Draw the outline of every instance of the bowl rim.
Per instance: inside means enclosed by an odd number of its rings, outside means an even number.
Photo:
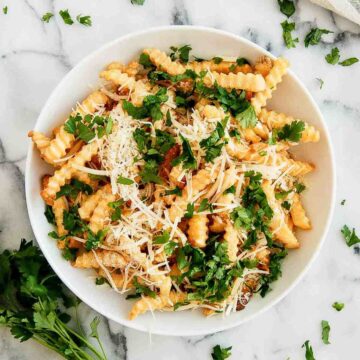
[[[289,68],[288,72],[304,94],[305,94],[319,119],[323,127],[323,131],[328,144],[330,160],[330,165],[331,181],[332,187],[330,195],[330,207],[324,229],[319,242],[313,252],[309,260],[301,272],[297,274],[292,283],[277,297],[252,314],[250,314],[240,319],[234,320],[231,324],[223,325],[219,321],[219,325],[194,331],[189,329],[186,334],[174,332],[170,333],[163,330],[151,330],[153,334],[168,336],[196,336],[209,334],[231,329],[255,318],[277,304],[282,300],[298,285],[318,256],[327,236],[334,213],[336,193],[336,170],[334,152],[333,146],[328,127],[317,104],[309,91],[296,75]],[[87,55],[74,66],[60,81],[52,91],[42,108],[35,123],[34,130],[38,127],[39,121],[48,110],[49,104],[55,96],[57,91],[67,82],[69,77],[85,64],[98,56],[98,54],[113,46],[118,42],[125,41],[138,36],[165,31],[202,31],[216,34],[232,38],[258,50],[273,59],[276,57],[265,49],[249,40],[230,32],[209,27],[194,25],[168,25],[154,27],[126,34],[108,42],[98,48]],[[57,275],[66,286],[70,290],[88,306],[110,320],[133,329],[144,332],[149,332],[150,330],[145,328],[135,322],[132,322],[126,319],[122,321],[116,320],[109,314],[102,311],[84,301],[84,296],[77,289],[62,273],[61,269],[52,263],[51,256],[48,257],[46,251],[42,245],[42,241],[37,241],[38,245],[52,268]],[[25,170],[25,186],[26,204],[31,226],[36,239],[41,238],[43,234],[40,234],[35,217],[31,211],[30,198],[30,178],[28,174],[32,171],[31,166],[31,160],[34,149],[32,142],[30,141],[27,154]]]

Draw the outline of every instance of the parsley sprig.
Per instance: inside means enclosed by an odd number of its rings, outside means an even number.
[[[97,341],[100,350],[95,347],[82,332],[79,328],[71,327],[67,324],[72,317],[63,309],[78,305],[78,300],[70,296],[59,279],[48,264],[40,250],[31,243],[22,239],[19,250],[5,250],[0,255],[1,270],[0,275],[0,325],[9,328],[13,336],[21,341],[32,339],[56,352],[63,357],[69,359],[92,360],[107,360],[97,330],[99,319],[95,318],[90,325],[91,331],[89,335]]]

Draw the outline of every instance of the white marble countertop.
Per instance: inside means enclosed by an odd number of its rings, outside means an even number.
[[[298,0],[295,19],[301,40],[313,25],[335,31],[317,45],[306,50],[302,42],[295,49],[287,50],[282,41],[280,23],[286,18],[279,12],[276,0],[146,0],[144,7],[132,6],[129,0],[24,0],[12,1],[0,0],[0,8],[8,4],[8,15],[0,14],[0,140],[0,248],[17,247],[21,238],[33,239],[26,210],[23,173],[28,142],[25,134],[32,128],[41,109],[51,92],[66,73],[82,58],[103,44],[126,33],[155,26],[173,24],[192,24],[209,26],[229,31],[253,41],[277,55],[283,54],[291,61],[293,70],[309,89],[322,110],[331,134],[336,156],[338,188],[335,214],[328,237],[319,257],[301,283],[279,304],[254,320],[229,331],[198,338],[184,337],[180,338],[152,336],[129,329],[103,319],[101,333],[109,353],[109,359],[210,359],[210,352],[213,345],[233,346],[233,359],[263,359],[267,360],[304,359],[304,351],[301,346],[307,338],[311,341],[317,360],[354,359],[359,357],[358,342],[360,338],[360,250],[348,248],[340,236],[340,229],[344,223],[360,228],[359,184],[360,180],[360,99],[359,95],[360,63],[350,67],[333,66],[326,63],[323,57],[336,45],[344,57],[360,56],[360,28],[341,18],[304,0]],[[17,359],[54,358],[54,355],[31,341],[21,344],[13,338],[7,330],[0,329],[0,360]],[[92,15],[93,27],[66,26],[58,16],[47,24],[41,22],[41,16],[48,11],[56,13],[67,8],[75,15],[80,13]],[[323,318],[331,323],[331,345],[324,345],[321,340],[320,322]],[[345,309],[338,313],[330,305],[335,301],[345,301]],[[82,319],[86,320],[95,314],[82,304]],[[321,90],[317,78],[324,79],[324,84]],[[346,199],[345,206],[340,205],[341,199]]]

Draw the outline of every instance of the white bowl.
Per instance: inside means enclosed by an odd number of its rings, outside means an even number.
[[[316,171],[307,177],[308,188],[304,195],[304,203],[313,224],[313,230],[306,232],[297,232],[302,248],[290,252],[283,264],[283,276],[272,285],[273,290],[263,299],[258,295],[254,296],[245,310],[223,317],[222,315],[206,318],[198,311],[168,312],[142,315],[132,322],[128,320],[127,315],[132,303],[106,286],[95,286],[93,272],[74,268],[62,258],[55,241],[48,237],[48,232],[52,230],[44,215],[44,203],[40,195],[40,178],[51,170],[40,158],[38,153],[30,144],[26,169],[26,196],[29,215],[34,233],[43,252],[53,269],[70,290],[93,309],[110,319],[132,328],[157,334],[183,336],[207,334],[231,328],[244,322],[268,309],[286,295],[303,276],[318,253],[326,235],[334,208],[335,178],[334,159],[327,128],[318,108],[307,90],[290,70],[276,91],[269,105],[273,109],[287,113],[313,124],[321,132],[321,142],[314,144],[299,145],[295,150],[298,157],[311,161],[316,165]],[[35,130],[48,133],[67,117],[75,103],[85,97],[90,91],[89,86],[96,87],[99,82],[98,75],[100,70],[111,61],[117,60],[128,62],[138,55],[142,48],[156,47],[167,51],[171,45],[191,44],[195,55],[205,58],[216,56],[241,56],[253,61],[261,55],[273,56],[263,49],[247,40],[226,32],[208,28],[187,26],[174,27],[152,29],[122,37],[104,46],[87,57],[68,73],[53,92],[44,107],[36,123]]]

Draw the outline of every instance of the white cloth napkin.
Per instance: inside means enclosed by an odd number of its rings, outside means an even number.
[[[328,9],[339,14],[340,15],[360,25],[360,0],[311,0],[312,2]]]

